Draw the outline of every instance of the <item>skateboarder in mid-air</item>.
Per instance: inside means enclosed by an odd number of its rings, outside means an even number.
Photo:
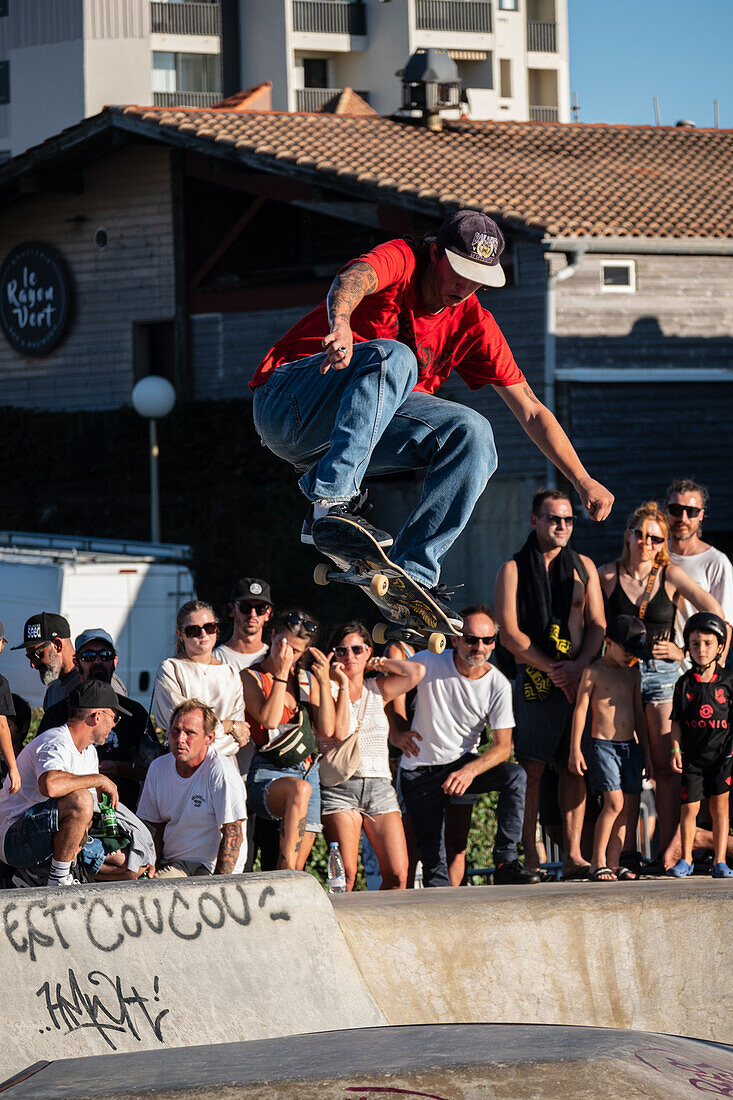
[[[478,412],[434,395],[454,368],[472,390],[492,384],[540,451],[572,482],[592,520],[604,520],[611,510],[614,495],[588,474],[554,415],[534,396],[492,315],[480,305],[475,293],[482,287],[502,287],[506,279],[499,260],[505,243],[497,223],[481,213],[465,209],[448,217],[435,235],[416,241],[397,239],[378,246],[347,265],[335,277],[326,300],[294,325],[273,347],[260,364],[252,381],[254,422],[264,444],[303,473],[299,483],[311,506],[303,525],[302,540],[313,544],[319,522],[327,518],[328,547],[318,538],[319,549],[337,549],[341,524],[346,534],[356,521],[383,547],[391,545],[391,537],[362,519],[365,495],[359,489],[366,473],[377,475],[419,469],[426,471],[421,499],[394,541],[391,559],[427,590],[460,630],[460,617],[448,607],[439,579],[442,559],[470,518],[476,502],[496,468],[497,455],[490,423]]]

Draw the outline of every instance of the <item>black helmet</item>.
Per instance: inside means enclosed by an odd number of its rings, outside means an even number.
[[[689,650],[689,640],[692,632],[697,631],[714,634],[724,646],[727,639],[727,630],[725,622],[716,614],[709,612],[697,612],[688,619],[684,627],[683,633],[685,648]]]

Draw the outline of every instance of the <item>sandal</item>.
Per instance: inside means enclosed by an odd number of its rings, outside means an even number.
[[[590,871],[588,876],[591,881],[596,882],[609,882],[617,880],[617,875],[612,869],[606,866],[602,866],[593,871]]]
[[[561,881],[584,881],[589,878],[591,869],[589,864],[584,865],[576,865],[567,870],[563,868],[561,877]]]
[[[722,878],[733,877],[733,871],[726,862],[719,862],[714,865],[711,874],[713,878]]]
[[[637,881],[639,876],[635,872],[628,868],[623,866],[619,866],[616,871],[616,877],[618,881]]]
[[[694,864],[690,863],[683,859],[679,859],[675,865],[667,870],[666,875],[678,878],[692,876],[694,869]]]

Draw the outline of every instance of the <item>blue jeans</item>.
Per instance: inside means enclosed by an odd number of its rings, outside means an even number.
[[[6,834],[4,842],[5,861],[9,866],[17,868],[34,868],[49,862],[53,855],[53,839],[59,828],[58,799],[49,799],[30,807],[11,825]],[[100,839],[88,837],[85,844],[76,858],[90,874],[97,874],[105,858],[105,849]]]
[[[480,414],[461,405],[413,390],[418,378],[416,358],[407,346],[399,342],[380,339],[355,345],[351,364],[343,371],[318,372],[325,355],[319,354],[281,365],[254,394],[253,413],[256,430],[269,450],[304,472],[299,484],[308,500],[350,499],[358,493],[364,474],[377,475],[414,470],[425,470],[422,498],[397,537],[390,556],[417,581],[430,587],[437,582],[445,554],[468,522],[476,502],[496,468],[497,455],[490,423]]]
[[[444,814],[450,798],[442,789],[442,785],[450,774],[475,758],[473,754],[464,754],[460,759],[445,765],[423,766],[410,770],[400,768],[399,779],[401,791],[414,832],[417,846],[423,865],[424,886],[449,886],[444,836]],[[505,762],[477,776],[467,790],[472,794],[482,794],[494,790],[499,791],[497,811],[497,829],[493,853],[495,864],[517,859],[523,824],[526,787],[526,774],[519,764]]]

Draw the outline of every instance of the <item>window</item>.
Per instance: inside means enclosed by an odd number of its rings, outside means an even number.
[[[634,260],[610,260],[601,262],[600,271],[601,290],[604,292],[631,293],[636,292],[636,265]]]
[[[304,88],[329,88],[328,71],[328,58],[303,58]]]
[[[0,64],[0,104],[10,104],[10,86],[9,61],[2,61]]]
[[[508,11],[518,11],[518,0],[498,0],[498,9]]]
[[[499,64],[499,94],[501,98],[512,98],[512,84],[511,59],[500,59]]]
[[[175,374],[175,338],[174,321],[168,321],[133,323],[133,377],[135,382],[153,373],[163,377],[175,384],[177,380]]]
[[[174,53],[153,51],[152,92],[218,92],[217,54],[206,54]]]

